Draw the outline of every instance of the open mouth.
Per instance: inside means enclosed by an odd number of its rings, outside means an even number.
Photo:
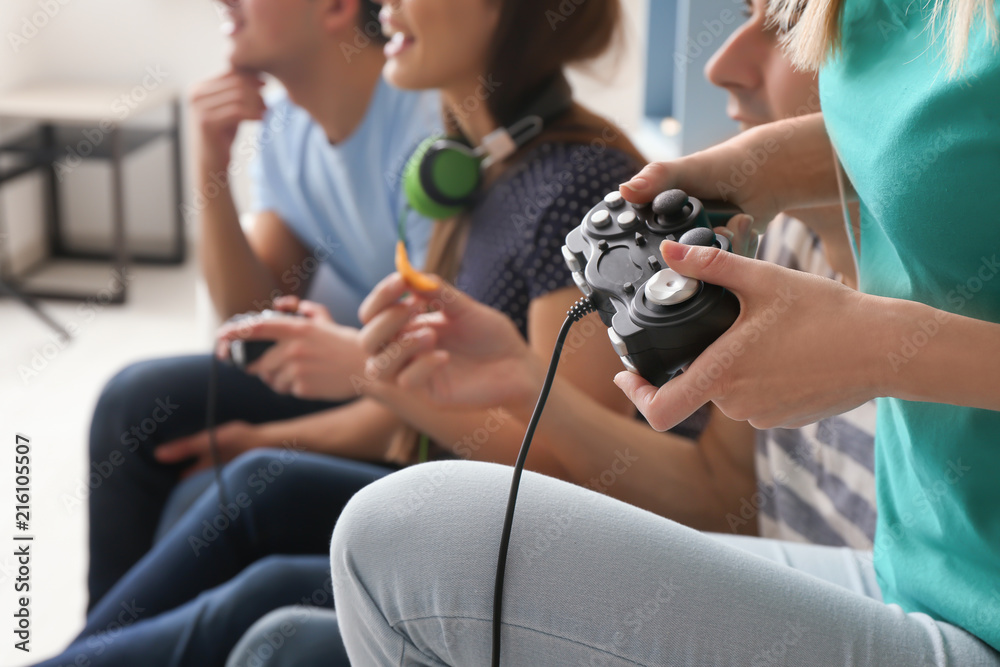
[[[245,21],[242,17],[230,12],[228,14],[227,20],[222,23],[219,30],[224,34],[231,37],[242,31],[245,26]]]
[[[412,37],[400,32],[396,32],[391,37],[384,47],[384,52],[387,57],[391,58],[399,55],[412,45],[416,40]]]
[[[379,14],[379,18],[383,33],[389,39],[384,48],[384,52],[387,58],[392,58],[398,56],[414,44],[416,40],[414,36],[403,31],[400,26],[396,18],[392,13],[388,5],[385,5]]]

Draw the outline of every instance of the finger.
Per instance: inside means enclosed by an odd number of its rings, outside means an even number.
[[[698,279],[714,285],[718,285],[737,292],[746,291],[753,287],[762,287],[768,276],[762,262],[718,249],[713,247],[691,246],[670,241],[664,241],[660,247],[661,253],[668,266],[681,275]]]
[[[315,320],[332,323],[334,321],[327,308],[322,304],[306,300],[301,300],[298,305],[298,312],[308,317]]]
[[[203,453],[208,449],[208,438],[207,431],[203,431],[194,435],[174,440],[157,446],[154,450],[154,457],[162,463],[175,463],[180,462]]]
[[[418,355],[406,366],[399,373],[397,377],[397,383],[400,387],[413,390],[429,388],[433,376],[449,362],[450,356],[446,350],[434,350],[429,353]]]
[[[269,383],[270,388],[277,393],[282,394],[291,394],[293,385],[299,378],[299,370],[296,364],[289,363],[276,368]]]
[[[198,457],[194,463],[183,470],[180,475],[181,479],[185,479],[196,473],[214,466],[214,461],[209,454],[205,454]]]
[[[654,162],[648,164],[628,181],[620,186],[620,192],[625,199],[634,203],[644,203],[652,200],[657,194],[674,186],[673,170],[668,162]]]
[[[672,428],[694,413],[698,409],[712,398],[703,390],[694,385],[694,376],[684,372],[657,389],[638,374],[628,371],[624,371],[617,374],[614,380],[616,384],[643,415],[652,428],[662,432]]]
[[[298,296],[292,295],[284,295],[275,299],[272,304],[273,309],[281,312],[294,313],[298,312],[301,300]]]
[[[284,369],[290,364],[288,347],[289,341],[277,343],[269,348],[256,360],[245,369],[247,373],[258,376],[263,382],[273,389],[278,375]]]
[[[365,371],[366,376],[376,378],[381,381],[392,381],[400,371],[415,357],[425,352],[433,347],[436,341],[436,337],[431,329],[422,329],[408,334],[398,341],[388,345],[383,351],[367,359]]]
[[[397,303],[410,288],[400,274],[394,272],[378,283],[363,301],[359,309],[359,318],[362,324],[366,324],[379,313],[392,304]]]
[[[753,230],[753,217],[746,214],[738,214],[729,220],[725,227],[716,227],[714,231],[725,235],[729,240],[733,252],[744,257],[753,257],[756,250],[756,240],[757,234]]]
[[[278,341],[301,336],[311,324],[308,320],[288,316],[238,322],[227,324],[220,328],[217,333],[217,341],[230,341],[238,339],[247,340],[273,340]]]
[[[417,304],[396,303],[379,313],[360,331],[360,342],[362,347],[370,356],[380,353],[386,345],[395,339],[414,316],[421,312],[421,306]]]

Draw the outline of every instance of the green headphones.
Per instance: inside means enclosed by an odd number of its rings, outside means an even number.
[[[483,169],[508,157],[541,132],[544,124],[568,110],[572,104],[571,91],[564,77],[560,75],[550,82],[527,107],[522,118],[510,126],[497,129],[484,137],[481,145],[474,148],[462,138],[437,135],[428,138],[420,143],[408,161],[402,173],[403,186],[410,208],[426,218],[440,220],[455,216],[472,203],[481,185]]]

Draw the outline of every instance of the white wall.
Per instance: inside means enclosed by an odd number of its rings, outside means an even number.
[[[0,16],[0,92],[28,81],[43,80],[132,84],[141,80],[148,67],[167,72],[166,84],[185,92],[196,82],[224,68],[227,46],[219,28],[222,18],[218,4],[205,0],[4,0]],[[645,0],[624,0],[627,16],[624,46],[617,62],[598,62],[593,75],[573,74],[572,79],[583,102],[633,131],[639,124],[643,67]],[[109,169],[103,164],[90,163],[69,176],[64,189],[67,235],[79,244],[102,243],[108,236]],[[153,158],[138,156],[127,165],[126,190],[130,237],[145,240],[167,239],[172,212],[146,207],[148,201],[162,202],[169,191],[164,181],[169,172],[158,172]],[[29,177],[0,192],[0,215],[4,215],[11,235],[7,240],[20,265],[28,264],[41,253],[41,178]],[[246,201],[245,168],[235,185],[238,200]],[[185,197],[192,193],[191,168],[186,169]],[[189,130],[185,154],[188,164],[192,155]],[[0,125],[0,137],[13,129]]]

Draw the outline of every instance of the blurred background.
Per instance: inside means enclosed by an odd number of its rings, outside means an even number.
[[[63,648],[81,628],[85,606],[88,470],[86,447],[90,418],[102,385],[123,366],[140,359],[209,350],[216,322],[196,268],[197,228],[190,206],[193,195],[192,136],[187,123],[186,94],[194,83],[225,70],[228,45],[220,27],[225,19],[221,6],[208,0],[4,0],[0,9],[0,427],[0,637],[0,665],[31,664]],[[570,77],[580,101],[623,126],[651,160],[694,151],[732,134],[737,127],[724,116],[725,95],[704,82],[703,64],[741,21],[742,0],[624,0],[627,22],[621,53]],[[31,654],[12,649],[15,594],[13,459],[16,433],[32,439],[31,533],[34,537],[31,570]],[[43,312],[74,335],[71,340],[6,291],[6,285],[43,295],[78,298],[39,299]],[[233,169],[237,203],[248,202],[246,164]],[[257,128],[245,123],[235,145],[253,141]],[[51,234],[55,211],[59,222],[59,248],[53,253]],[[133,258],[123,272],[116,249]],[[113,121],[125,128],[116,140],[108,129]],[[115,238],[115,216],[120,217],[125,234]],[[125,287],[124,303],[112,303],[121,285]],[[120,180],[120,206],[116,206],[115,181]],[[176,183],[178,150],[182,179]]]

